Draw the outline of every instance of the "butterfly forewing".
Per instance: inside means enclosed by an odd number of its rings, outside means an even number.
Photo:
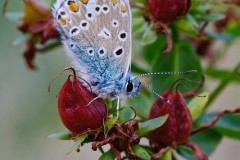
[[[80,72],[87,73],[91,74],[81,75],[87,80],[92,80],[95,78],[103,77],[107,80],[111,81],[120,76],[126,76],[131,60],[131,15],[129,1],[127,0],[57,0],[53,9],[53,14],[56,27],[62,36],[63,43],[68,51],[69,56],[73,58],[75,66]]]

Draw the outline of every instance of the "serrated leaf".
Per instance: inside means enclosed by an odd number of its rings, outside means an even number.
[[[133,152],[139,157],[142,159],[140,160],[150,160],[151,158],[147,151],[143,148],[138,145],[136,145],[132,147]]]
[[[196,97],[193,99],[188,103],[188,107],[192,116],[193,120],[196,120],[201,114],[204,110],[205,106],[208,101],[209,97],[209,93],[208,92],[204,92],[199,94],[201,95],[199,96],[206,96],[204,97]]]
[[[139,128],[137,132],[138,135],[143,136],[147,135],[149,132],[163,125],[166,121],[168,117],[168,115],[166,115],[164,116],[148,120],[144,122],[140,123],[139,124]]]
[[[114,152],[110,149],[110,150],[104,153],[100,156],[99,160],[115,160],[115,156]]]
[[[64,140],[68,140],[72,139],[72,133],[68,132],[60,132],[58,133],[54,133],[47,136],[47,138],[55,139]]]
[[[66,154],[67,155],[71,153],[79,147],[83,141],[87,138],[87,134],[83,134],[81,135],[75,139],[73,146],[71,148]]]

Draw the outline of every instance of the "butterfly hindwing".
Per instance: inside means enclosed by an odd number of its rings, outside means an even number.
[[[62,36],[63,43],[68,51],[69,56],[73,58],[75,66],[77,69],[84,73],[92,73],[85,79],[104,77],[112,80],[120,75],[126,75],[131,61],[131,15],[129,1],[127,0],[57,0],[54,6],[53,13],[56,27]]]

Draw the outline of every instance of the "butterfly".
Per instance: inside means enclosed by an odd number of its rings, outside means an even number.
[[[140,93],[140,81],[131,72],[131,56],[132,52],[131,23],[131,13],[129,0],[57,0],[53,6],[52,13],[56,28],[60,34],[65,49],[67,54],[72,60],[74,67],[79,73],[83,79],[87,81],[90,85],[92,92],[99,96],[96,98],[103,97],[101,98],[117,99],[117,109],[118,111],[120,99],[126,97],[132,97]]]

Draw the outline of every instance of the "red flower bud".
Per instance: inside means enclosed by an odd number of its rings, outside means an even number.
[[[173,21],[174,19],[183,15],[186,14],[190,6],[191,2],[191,0],[148,0],[148,3],[149,11],[152,17],[155,22],[162,22],[167,24]]]
[[[163,98],[158,98],[156,102],[153,105],[151,109],[150,116],[151,119],[154,118],[168,114],[168,119],[163,126],[160,127],[150,133],[150,138],[154,141],[158,143],[161,147],[172,146],[173,146],[178,143],[185,142],[183,141],[187,140],[190,135],[191,130],[192,126],[192,120],[191,115],[187,107],[187,105],[184,98],[182,94],[178,92],[175,93],[171,90],[167,90],[162,96],[166,98],[168,101],[161,99]]]
[[[77,79],[75,75],[74,75],[73,79],[69,78],[67,80],[62,87],[58,98],[58,108],[61,119],[65,126],[74,134],[80,134],[86,131],[93,130],[95,130],[103,126],[104,122],[104,121],[107,117],[107,108],[103,100],[104,99],[99,98],[93,101],[89,104],[89,102],[95,98],[96,98],[96,95],[91,92],[78,80]]]

